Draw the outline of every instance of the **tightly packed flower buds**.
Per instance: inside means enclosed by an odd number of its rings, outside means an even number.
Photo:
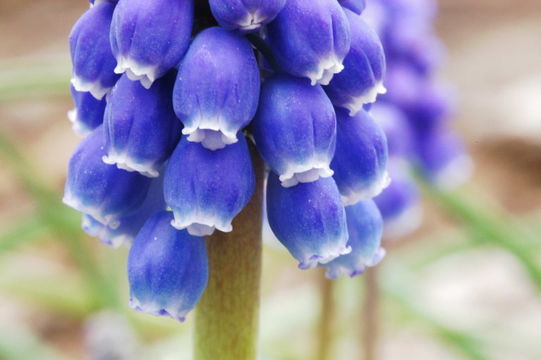
[[[131,245],[128,267],[132,307],[136,310],[181,320],[194,308],[205,289],[209,274],[204,236],[233,231],[233,219],[247,206],[257,186],[252,157],[261,155],[269,169],[266,194],[268,220],[274,233],[303,269],[326,266],[328,277],[354,276],[377,264],[386,252],[381,248],[382,216],[372,200],[389,184],[387,140],[382,126],[363,107],[384,92],[385,56],[377,33],[361,18],[365,0],[209,0],[210,12],[196,15],[193,0],[95,0],[73,29],[70,39],[73,65],[72,93],[76,107],[69,113],[75,131],[85,137],[70,160],[64,202],[83,214],[83,230],[110,246]]]
[[[418,192],[407,165],[416,169],[429,182],[435,186],[447,189],[455,187],[467,179],[471,171],[472,163],[458,135],[452,130],[449,122],[453,103],[449,91],[436,80],[435,74],[441,63],[443,48],[433,29],[433,24],[437,10],[436,0],[373,0],[368,2],[365,14],[367,20],[378,32],[383,42],[387,60],[387,74],[385,83],[388,93],[381,97],[382,102],[372,107],[371,112],[381,123],[388,137],[389,146],[390,172],[393,182],[386,191],[375,199],[385,219],[385,232],[387,237],[393,237],[411,232],[420,223],[421,213]]]

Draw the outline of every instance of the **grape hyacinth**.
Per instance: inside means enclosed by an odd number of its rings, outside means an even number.
[[[379,33],[387,59],[386,94],[381,97],[381,101],[372,107],[371,112],[381,123],[387,135],[389,144],[389,171],[393,180],[388,189],[375,199],[383,215],[385,222],[385,238],[395,238],[410,233],[421,223],[422,214],[419,193],[411,174],[412,169],[418,171],[423,178],[432,185],[442,189],[451,189],[463,183],[471,175],[472,163],[460,138],[453,130],[450,122],[452,115],[454,103],[452,95],[448,88],[437,79],[437,72],[442,62],[444,49],[440,41],[434,33],[434,22],[437,11],[437,0],[373,0],[368,2],[365,13],[366,19]]]
[[[241,231],[234,221],[256,193],[261,199],[265,185],[268,220],[275,235],[304,269],[326,267],[328,278],[356,275],[377,264],[386,252],[380,247],[382,222],[380,212],[372,200],[389,184],[387,140],[382,125],[364,107],[384,91],[386,65],[381,40],[363,18],[364,0],[236,0],[210,1],[206,10],[192,0],[139,0],[95,1],[74,27],[70,38],[73,66],[72,94],[76,108],[69,114],[76,132],[87,135],[70,159],[64,202],[83,214],[83,230],[111,246],[131,246],[127,268],[133,309],[182,321],[204,295],[212,269],[208,249],[218,234]],[[268,167],[268,181],[257,180],[255,166],[262,157]],[[431,169],[441,165],[431,159]],[[451,153],[444,146],[440,152]]]

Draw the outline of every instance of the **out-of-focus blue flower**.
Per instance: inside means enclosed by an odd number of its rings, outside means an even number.
[[[160,168],[169,157],[176,146],[181,136],[181,125],[174,113],[171,96],[175,74],[173,73],[158,80],[147,90],[138,82],[131,81],[126,75],[122,76],[113,89],[109,97],[105,113],[104,125],[106,140],[106,156],[102,159],[106,164],[115,165],[119,168],[129,171],[136,171],[145,176],[152,177],[158,177]]]
[[[84,139],[70,159],[63,201],[67,205],[81,212],[89,215],[103,224],[115,229],[120,225],[119,218],[129,215],[136,211],[145,200],[150,184],[150,179],[137,173],[122,171],[113,166],[103,163],[102,158],[105,154],[105,138],[103,126],[100,126]]]
[[[214,27],[201,32],[194,40],[180,66],[178,75],[173,94],[174,107],[177,115],[184,124],[183,134],[189,135],[188,141],[201,142],[204,147],[213,150],[220,149],[237,141],[237,132],[251,121],[257,109],[259,95],[260,77],[257,62],[250,43],[240,35],[232,33],[218,27]]]
[[[309,80],[296,78],[286,75],[278,75],[267,79],[263,85],[259,108],[253,123],[252,129],[258,150],[266,162],[279,177],[283,186],[288,187],[301,183],[312,182],[321,177],[331,177],[333,173],[329,166],[334,154],[336,138],[336,116],[331,103],[320,86],[310,86]]]
[[[345,108],[349,110],[350,116],[354,116],[365,104],[375,102],[378,95],[386,92],[383,82],[386,68],[384,51],[380,40],[377,34],[368,24],[364,22],[360,16],[346,9],[345,12],[351,28],[351,48],[344,61],[344,70],[338,74],[335,75],[329,85],[325,89],[334,105]]]
[[[364,273],[366,267],[371,267],[376,265],[382,260],[385,255],[385,251],[381,246],[381,241],[383,229],[383,220],[379,210],[372,200],[362,201],[352,206],[346,207],[347,226],[349,234],[348,246],[353,249],[350,253],[339,257],[324,266],[327,268],[326,276],[331,279],[336,279],[344,275],[351,277]]]
[[[359,15],[363,12],[366,7],[366,0],[338,0],[341,5],[345,8],[346,8]]]
[[[185,136],[180,142],[168,163],[164,181],[164,191],[166,204],[173,210],[174,216],[173,226],[178,229],[187,229],[190,234],[197,236],[205,236],[210,235],[217,229],[223,232],[232,232],[232,220],[245,206],[253,195],[255,184],[255,176],[246,140],[241,135],[238,142],[218,151],[209,150],[196,143],[189,142]]]
[[[119,74],[126,73],[131,80],[140,81],[145,88],[149,88],[155,80],[163,76],[170,70],[178,65],[188,46],[192,30],[194,11],[193,0],[120,0],[114,13],[110,35],[111,47],[117,61],[115,72]]]
[[[452,189],[462,184],[470,177],[473,170],[473,163],[470,156],[466,151],[463,143],[456,133],[448,129],[444,128],[442,129],[437,129],[429,133],[423,134],[423,136],[417,139],[417,145],[418,165],[424,177],[434,185],[444,189]]]
[[[191,236],[185,231],[179,231],[170,226],[173,217],[171,212],[162,211],[150,218],[145,224],[134,241],[129,253],[128,262],[128,275],[130,286],[130,306],[136,310],[154,315],[167,316],[180,321],[184,321],[186,316],[195,306],[199,300],[208,282],[208,262],[205,241],[201,238]]]
[[[443,126],[447,126],[454,108],[453,100],[453,96],[450,90],[443,85],[432,82],[426,81],[424,85],[419,91],[416,101],[408,103],[404,108],[405,113],[407,114],[410,125],[415,132],[421,136],[425,133],[432,132]]]
[[[387,239],[394,239],[408,234],[417,229],[422,220],[422,208],[420,202],[420,195],[417,186],[407,171],[404,164],[399,160],[395,160],[393,164],[389,166],[390,175],[393,179],[390,185],[378,196],[374,200],[378,207],[384,219],[384,237]]]
[[[83,214],[82,226],[83,230],[89,235],[97,238],[104,244],[114,248],[117,248],[123,245],[129,246],[148,218],[158,212],[165,209],[165,203],[163,197],[163,178],[153,180],[145,200],[143,204],[132,214],[118,219],[118,226],[115,230],[109,226],[104,225],[89,215]]]
[[[284,8],[272,23],[268,24],[267,38],[275,59],[282,70],[296,76],[310,79],[312,85],[320,84],[327,85],[332,80],[333,76],[344,69],[343,61],[349,51],[351,41],[349,23],[343,9],[336,0],[288,0]]]
[[[73,71],[71,83],[75,89],[80,92],[90,92],[96,99],[101,100],[114,85],[119,76],[113,72],[116,62],[111,50],[109,39],[109,32],[115,4],[108,2],[102,2],[86,11],[77,22],[71,31],[69,39]]]
[[[278,176],[271,172],[268,178],[266,199],[269,224],[273,232],[278,239],[299,262],[299,269],[309,269],[321,264],[325,264],[342,255],[348,254],[352,249],[347,245],[348,237],[345,210],[341,202],[339,193],[335,183],[332,178],[325,178],[309,183],[304,183],[288,188],[281,186]]]
[[[400,109],[387,103],[382,103],[378,102],[372,106],[369,112],[372,117],[377,120],[386,135],[389,158],[394,157],[400,157],[406,159],[411,158],[414,147],[414,134],[406,116]]]
[[[87,136],[90,132],[103,123],[104,114],[106,105],[106,99],[97,100],[93,95],[88,92],[78,92],[71,84],[70,89],[75,107],[68,112],[68,118],[72,124],[73,131],[80,136]]]
[[[226,29],[231,30],[239,30],[243,32],[251,32],[256,31],[266,24],[273,20],[284,7],[286,0],[209,0],[212,13],[220,25]]]
[[[330,167],[334,170],[334,177],[342,196],[342,200],[346,206],[355,204],[360,201],[369,199],[377,195],[390,184],[390,179],[386,170],[388,154],[386,136],[379,124],[366,112],[362,110],[353,117],[349,117],[346,111],[342,109],[337,109],[337,138],[336,153]]]

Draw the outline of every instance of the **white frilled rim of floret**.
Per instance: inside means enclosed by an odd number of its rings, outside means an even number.
[[[116,165],[117,168],[131,172],[137,172],[144,176],[151,178],[156,178],[160,175],[159,168],[155,163],[151,162],[147,162],[143,163],[139,162],[128,154],[126,153],[121,154],[110,150],[109,154],[102,157],[102,161],[106,164],[111,165]]]
[[[238,142],[237,131],[228,129],[226,120],[219,116],[202,116],[192,119],[191,123],[190,123],[183,128],[182,132],[184,135],[188,135],[188,141],[193,142],[201,143],[202,146],[210,150],[217,150],[225,148],[228,145]]]
[[[349,111],[349,116],[355,116],[363,107],[366,104],[374,103],[377,99],[378,95],[385,94],[387,90],[381,81],[368,89],[359,96],[350,96],[349,101],[341,105]]]
[[[209,236],[213,234],[216,229],[223,232],[231,232],[233,228],[231,222],[224,221],[216,216],[204,214],[200,212],[196,212],[187,215],[179,216],[178,212],[173,211],[174,215],[174,219],[172,220],[171,225],[178,230],[182,230],[186,229],[191,236]]]
[[[334,171],[329,166],[329,162],[315,159],[314,159],[304,164],[298,164],[290,165],[284,173],[279,176],[282,186],[286,188],[292,187],[300,183],[308,183],[313,182],[321,178],[326,178],[334,175]]]
[[[144,88],[149,89],[157,78],[158,76],[158,67],[154,65],[144,65],[128,57],[119,56],[117,59],[117,65],[114,71],[117,74],[122,74],[126,73],[128,78],[133,81],[139,81]]]
[[[90,206],[86,205],[83,201],[69,191],[66,191],[63,198],[63,203],[72,208],[82,213],[89,215],[104,225],[109,227],[114,230],[118,228],[120,225],[118,218],[112,215],[104,215],[102,209],[94,206]]]
[[[357,189],[352,189],[347,193],[341,195],[342,202],[346,206],[350,206],[364,200],[368,200],[373,198],[379,195],[386,188],[391,184],[391,178],[386,170],[371,186],[367,187],[361,187]]]
[[[315,268],[319,265],[323,265],[328,263],[341,256],[351,253],[352,249],[350,246],[338,245],[341,243],[338,241],[330,241],[328,247],[320,250],[318,254],[310,254],[303,260],[298,265],[299,269],[306,270]]]
[[[184,322],[188,313],[189,313],[191,309],[185,310],[182,309],[182,303],[173,303],[169,304],[165,307],[153,302],[143,302],[139,301],[136,297],[132,296],[129,301],[130,307],[136,311],[158,316],[166,316],[178,321]]]
[[[383,247],[379,247],[374,253],[371,258],[360,258],[356,265],[352,268],[347,266],[335,264],[327,267],[326,276],[329,279],[337,279],[343,276],[347,276],[352,278],[365,272],[366,268],[375,266],[380,263],[385,256],[386,255],[386,251]]]
[[[88,235],[98,238],[102,243],[113,248],[118,248],[124,245],[128,245],[132,243],[134,237],[124,234],[115,234],[113,230],[106,226],[96,221],[93,221],[86,216],[83,216],[82,227]]]
[[[339,59],[334,55],[329,57],[321,60],[318,65],[314,70],[307,73],[306,75],[310,80],[312,86],[318,85],[328,85],[331,81],[335,74],[340,73],[344,68],[343,59]]]
[[[81,92],[89,92],[92,96],[98,100],[102,100],[105,95],[111,90],[111,87],[105,87],[101,84],[99,80],[94,81],[90,81],[86,80],[81,77],[74,74],[71,79],[71,83],[76,91]]]

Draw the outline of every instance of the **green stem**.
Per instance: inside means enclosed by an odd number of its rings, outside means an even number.
[[[218,232],[207,239],[210,273],[208,286],[197,308],[195,330],[195,360],[254,360],[256,356],[256,346],[258,330],[259,299],[262,255],[261,229],[264,167],[261,158],[253,151],[254,164],[257,178],[256,191],[251,201],[233,222],[233,232],[229,233]]]
[[[363,346],[364,360],[374,360],[378,359],[378,352],[377,354],[379,335],[379,299],[378,276],[377,267],[369,268],[364,275],[365,285],[363,326]]]
[[[333,297],[335,281],[326,279],[324,275],[325,271],[321,271],[319,282],[320,299],[321,303],[318,328],[317,329],[317,336],[318,344],[316,348],[317,352],[315,358],[318,360],[327,360],[331,359],[333,326],[333,321],[335,317],[335,306]]]

